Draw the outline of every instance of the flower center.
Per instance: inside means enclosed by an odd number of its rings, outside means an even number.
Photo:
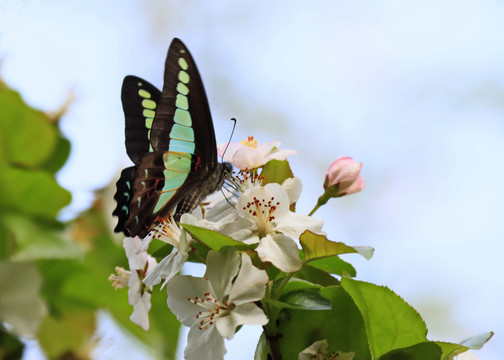
[[[254,197],[252,201],[247,202],[247,203],[243,208],[243,210],[248,212],[253,218],[256,224],[259,236],[259,237],[263,237],[268,234],[272,232],[273,227],[272,223],[275,218],[274,213],[280,203],[274,201],[274,197],[272,197],[268,200]]]
[[[257,144],[258,142],[253,136],[249,136],[246,140],[241,140],[240,143],[241,144],[245,146],[249,147],[253,149],[255,149],[257,148]]]
[[[153,237],[179,248],[180,239],[181,231],[177,225],[173,217],[170,212],[169,217],[160,218],[156,219],[159,223],[152,231]]]
[[[229,314],[231,310],[231,308],[226,301],[222,302],[214,296],[209,292],[204,293],[202,297],[196,296],[193,298],[188,298],[187,300],[195,305],[200,306],[203,310],[197,313],[195,318],[199,320],[198,330],[206,330],[216,322],[217,318],[225,316]]]
[[[254,168],[254,170],[241,170],[232,177],[231,180],[232,185],[242,193],[243,193],[248,189],[254,187],[260,187],[264,178],[258,175]]]

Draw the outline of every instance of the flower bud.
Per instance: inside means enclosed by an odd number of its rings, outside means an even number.
[[[351,157],[341,157],[330,165],[325,176],[324,188],[331,197],[339,197],[359,192],[364,189],[365,186],[363,178],[359,175],[363,164],[361,163],[356,163]]]
[[[309,215],[313,215],[317,209],[328,202],[331,198],[340,197],[359,192],[364,189],[365,186],[363,178],[359,175],[363,164],[361,163],[356,163],[351,157],[341,157],[330,165],[325,176],[324,187],[325,191],[323,195],[320,196],[315,206],[312,210]]]

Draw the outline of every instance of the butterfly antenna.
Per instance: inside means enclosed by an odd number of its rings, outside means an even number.
[[[230,120],[233,121],[233,126],[231,134],[226,146],[222,155],[223,160],[224,158],[224,156],[228,148],[231,141],[232,137],[233,136],[237,121],[235,118],[231,118]]]
[[[222,193],[228,204],[235,209],[236,209],[235,203],[234,205],[229,199],[224,192],[222,188],[220,190]],[[233,192],[231,196],[234,196],[234,194]],[[225,190],[229,191],[228,189]]]

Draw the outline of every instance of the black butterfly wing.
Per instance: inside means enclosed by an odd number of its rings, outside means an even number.
[[[184,201],[186,211],[192,210],[196,201],[209,192],[200,188],[208,174],[218,166],[215,136],[208,103],[201,79],[193,59],[184,44],[178,39],[174,39],[169,48],[166,60],[163,91],[155,112],[155,116],[149,134],[151,146],[154,151],[143,156],[140,163],[134,185],[134,194],[130,206],[131,213],[125,225],[131,235],[145,236],[159,217],[165,217],[179,202],[198,193],[194,201]]]
[[[119,179],[116,184],[116,191],[114,198],[117,203],[116,209],[113,211],[113,215],[118,216],[118,222],[114,230],[116,232],[124,232],[125,235],[130,236],[129,232],[126,228],[126,221],[128,220],[130,213],[130,203],[133,196],[133,188],[137,170],[135,165],[122,170],[121,175]]]
[[[174,38],[169,48],[165,64],[164,85],[158,108],[151,132],[151,141],[154,148],[165,151],[174,151],[167,146],[165,140],[171,137],[174,122],[179,118],[181,123],[191,123],[194,134],[195,149],[192,153],[200,158],[200,163],[203,167],[214,168],[218,162],[214,129],[207,98],[201,78],[195,63],[189,51],[179,38]]]
[[[121,98],[125,117],[125,139],[127,154],[135,165],[139,165],[143,156],[147,153],[156,150],[160,150],[152,146],[151,141],[151,131],[156,111],[161,99],[161,92],[154,86],[148,82],[135,76],[126,76],[123,82]]]
[[[130,214],[130,202],[134,195],[134,182],[137,172],[137,168],[140,164],[144,154],[154,151],[150,141],[150,134],[156,108],[161,98],[161,92],[154,86],[148,82],[135,76],[126,76],[123,82],[121,96],[122,103],[125,116],[125,141],[127,153],[130,158],[136,166],[130,167],[123,170],[119,179],[116,184],[117,191],[114,197],[118,205],[112,214],[118,216],[118,223],[114,230],[116,232],[123,232],[127,235],[131,235],[125,225]]]

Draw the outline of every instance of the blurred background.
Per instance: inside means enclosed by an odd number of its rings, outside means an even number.
[[[74,200],[59,216],[68,221],[93,204],[94,190],[116,181],[120,169],[130,164],[124,149],[124,120],[120,99],[121,80],[128,74],[138,75],[161,88],[166,52],[173,36],[181,38],[193,54],[205,84],[219,144],[228,140],[232,125],[229,118],[238,118],[234,141],[253,135],[261,142],[282,140],[282,148],[298,150],[289,160],[295,174],[303,180],[304,190],[297,207],[299,213],[308,213],[322,191],[323,175],[331,162],[343,155],[364,163],[363,174],[367,186],[363,193],[332,201],[314,215],[323,220],[330,239],[353,245],[369,245],[377,249],[370,262],[353,255],[344,257],[357,268],[357,279],[388,286],[419,311],[429,327],[429,339],[456,341],[491,330],[497,334],[476,356],[481,360],[500,360],[504,351],[504,282],[502,276],[504,193],[499,184],[504,177],[504,22],[504,3],[495,0],[351,1],[243,1],[215,0],[211,2],[184,0],[122,1],[0,0],[0,42],[1,74],[4,81],[19,92],[31,106],[49,111],[59,108],[71,91],[76,98],[61,121],[62,130],[72,143],[70,159],[56,177],[62,186],[71,191]],[[100,330],[106,335],[96,359],[114,359],[125,353],[150,360],[147,351],[120,332],[105,314],[100,317]],[[243,329],[228,346],[227,359],[239,359],[253,352],[261,329]],[[43,359],[35,343],[24,359]]]

